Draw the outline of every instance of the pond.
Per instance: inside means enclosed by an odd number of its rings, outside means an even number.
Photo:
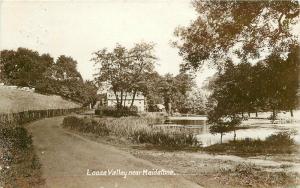
[[[236,139],[243,139],[247,138],[256,139],[258,138],[263,140],[267,137],[275,133],[283,131],[292,131],[295,133],[294,138],[297,144],[300,144],[300,137],[299,133],[300,123],[298,122],[282,124],[271,124],[269,120],[265,119],[250,119],[246,121],[243,121],[241,127],[243,128],[236,131]],[[220,134],[214,135],[209,132],[209,126],[206,121],[203,117],[199,118],[178,118],[174,117],[171,119],[172,125],[164,125],[172,128],[187,129],[191,131],[195,134],[197,139],[201,142],[203,146],[207,146],[221,142],[220,141]],[[232,131],[223,135],[223,142],[227,142],[233,139],[234,135]]]

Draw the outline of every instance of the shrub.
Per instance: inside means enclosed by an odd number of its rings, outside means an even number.
[[[267,137],[265,141],[266,142],[270,144],[276,144],[276,146],[287,147],[291,146],[295,144],[294,140],[291,136],[291,133],[284,131],[286,132],[281,132],[276,134],[272,134],[272,135]]]
[[[127,107],[123,107],[119,108],[107,106],[103,106],[100,108],[95,110],[95,113],[96,115],[105,116],[119,117],[124,116],[137,116],[138,110],[137,111],[137,107],[133,106],[132,108]]]
[[[0,182],[4,183],[4,187],[37,187],[41,186],[44,182],[41,175],[41,165],[35,152],[32,144],[32,140],[26,129],[22,127],[8,127],[0,129],[0,151],[2,151],[1,156],[2,162],[0,172]]]
[[[0,140],[2,141],[0,144],[4,144],[4,147],[8,147],[11,148],[25,150],[23,149],[28,149],[32,144],[32,140],[30,135],[28,135],[27,131],[25,128],[21,127],[16,127],[14,128],[5,128],[1,129],[0,134]]]

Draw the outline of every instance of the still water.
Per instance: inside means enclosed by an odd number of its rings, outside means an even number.
[[[271,124],[269,120],[263,120],[249,119],[248,121],[244,121],[241,126],[245,129],[240,129],[236,131],[236,139],[243,139],[247,138],[256,139],[258,138],[263,140],[267,137],[275,133],[283,131],[291,131],[295,133],[294,138],[297,144],[300,144],[300,137],[299,133],[300,123],[278,124]],[[205,122],[207,121],[202,119],[198,120],[192,119],[194,120],[182,119],[172,119],[172,123],[180,126],[176,128],[187,129],[191,131],[195,134],[197,139],[201,142],[203,146],[207,146],[221,142],[220,141],[220,134],[213,135],[209,131],[209,125]],[[234,135],[232,131],[231,133],[226,133],[223,137],[223,142],[227,142],[233,139]]]

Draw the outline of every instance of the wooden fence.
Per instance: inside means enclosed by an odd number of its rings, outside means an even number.
[[[8,113],[0,114],[0,127],[4,125],[11,124],[16,124],[18,125],[30,122],[31,121],[37,120],[39,119],[51,117],[64,115],[69,114],[74,112],[78,112],[84,110],[81,108],[73,108],[71,109],[59,109],[39,110],[32,110],[15,113]]]

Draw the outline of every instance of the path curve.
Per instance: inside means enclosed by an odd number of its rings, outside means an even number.
[[[164,169],[148,161],[136,158],[127,152],[118,149],[112,146],[92,141],[67,131],[62,128],[61,125],[63,117],[56,117],[52,118],[48,118],[33,122],[26,126],[29,131],[32,135],[34,145],[42,164],[42,169],[43,175],[46,180],[45,187],[49,187],[53,188],[58,187],[66,187],[78,188],[84,187],[95,188],[109,188],[113,187],[132,188],[136,187],[155,188],[186,188],[200,187],[200,186],[187,180],[180,176],[129,176],[126,178],[119,176],[87,176],[87,169],[101,170],[114,169],[119,169],[124,171],[148,169],[148,170],[157,169]]]

